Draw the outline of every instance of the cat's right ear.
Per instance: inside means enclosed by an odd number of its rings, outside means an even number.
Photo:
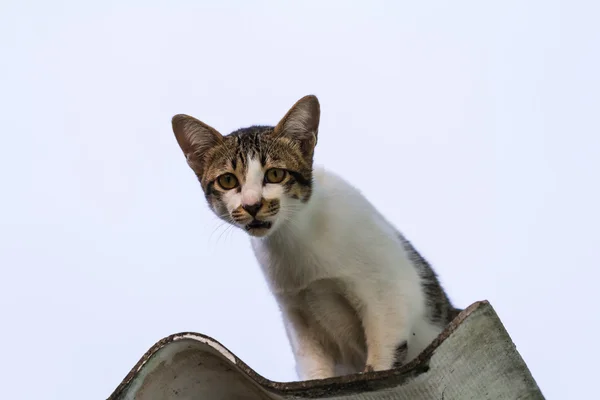
[[[223,142],[223,137],[217,130],[190,116],[182,114],[177,114],[172,119],[172,126],[176,139],[184,154],[189,165],[199,178],[202,178],[204,170],[207,152],[212,148]]]

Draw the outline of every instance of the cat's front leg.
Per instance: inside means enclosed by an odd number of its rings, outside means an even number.
[[[309,325],[306,318],[300,310],[294,309],[284,311],[284,319],[286,331],[288,335],[296,361],[296,367],[299,378],[302,380],[323,379],[335,376],[335,362],[331,354],[320,341],[315,331]]]
[[[406,307],[399,306],[394,302],[378,302],[371,300],[364,306],[362,314],[362,321],[365,332],[366,343],[367,347],[367,358],[364,372],[378,371],[391,369],[398,360],[397,358],[399,354],[406,353],[406,348],[410,330],[406,311]]]

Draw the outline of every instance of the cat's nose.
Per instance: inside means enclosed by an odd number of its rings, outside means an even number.
[[[257,203],[245,205],[242,205],[242,208],[247,212],[253,217],[255,217],[260,209],[262,205],[262,201]]]

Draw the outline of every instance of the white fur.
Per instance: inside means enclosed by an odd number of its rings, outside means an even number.
[[[225,192],[224,199],[228,212],[232,212],[242,205],[250,205],[255,204],[263,198],[269,200],[282,197],[283,193],[282,185],[276,184],[269,184],[263,185],[264,173],[263,167],[258,159],[248,157],[248,166],[246,174],[242,183],[241,194],[234,190]],[[274,223],[275,226],[277,218],[263,218],[263,219]]]
[[[242,187],[241,196],[241,204],[246,205],[252,205],[257,203],[261,200],[262,194],[263,178],[264,176],[261,163],[257,160],[252,158],[248,155],[249,163],[244,183]]]
[[[384,370],[392,367],[397,346],[406,341],[408,348],[407,361],[419,354],[442,330],[429,322],[425,316],[425,299],[418,273],[409,260],[396,231],[376,210],[359,191],[339,177],[318,167],[314,173],[313,195],[307,205],[282,195],[281,209],[268,236],[251,238],[252,247],[272,291],[278,302],[297,363],[297,370],[301,379],[320,379],[348,373],[362,372],[367,364],[375,370]],[[278,196],[282,193],[270,193],[276,185],[267,185],[261,190],[264,197]],[[250,174],[256,174],[253,168],[251,163]]]

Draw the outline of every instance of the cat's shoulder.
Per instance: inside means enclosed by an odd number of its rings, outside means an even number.
[[[313,169],[313,179],[314,185],[318,188],[317,190],[323,193],[327,193],[352,197],[363,197],[360,191],[349,182],[337,174],[329,170],[322,166],[315,166]]]

